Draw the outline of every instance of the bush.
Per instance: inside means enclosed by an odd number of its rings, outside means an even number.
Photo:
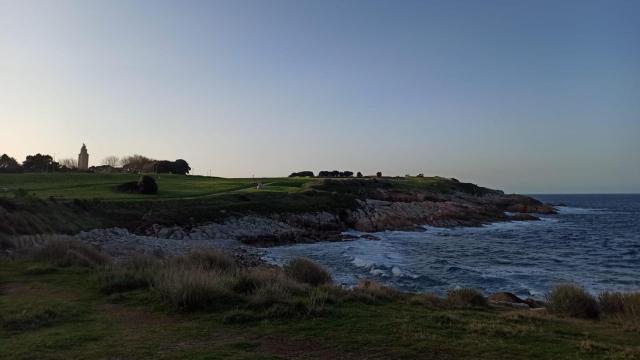
[[[488,307],[488,301],[478,290],[469,288],[462,288],[460,289],[454,289],[447,292],[446,304],[451,306],[458,307]]]
[[[275,304],[286,304],[290,302],[293,296],[293,293],[287,285],[280,282],[274,281],[265,284],[255,290],[249,299],[249,301],[252,307],[264,309],[271,307]]]
[[[230,280],[227,276],[219,273],[206,271],[204,269],[193,267],[169,266],[161,271],[155,278],[153,286],[165,302],[180,310],[218,309],[236,305],[242,301],[240,297],[231,291]]]
[[[624,314],[624,294],[617,292],[601,292],[598,297],[598,302],[601,312],[607,315]]]
[[[129,193],[150,194],[157,194],[158,190],[157,184],[154,178],[150,176],[145,175],[140,177],[138,181],[134,182],[126,182],[116,186],[114,190],[117,192]]]
[[[154,178],[150,176],[145,175],[140,177],[138,181],[138,192],[142,194],[157,194],[158,190],[158,187],[156,182]]]
[[[299,258],[291,261],[284,267],[285,273],[290,277],[300,282],[315,286],[331,283],[332,281],[331,277],[327,271],[317,264],[307,259]]]
[[[582,288],[572,284],[564,284],[555,287],[546,297],[548,308],[551,312],[562,316],[566,316],[578,318],[593,319],[599,318],[600,310],[596,299]]]
[[[109,256],[90,246],[68,237],[58,237],[46,241],[43,246],[34,248],[30,252],[30,257],[35,260],[54,264],[58,266],[79,266],[93,268],[108,264],[111,260]]]
[[[602,313],[607,316],[616,316],[627,322],[631,322],[640,325],[640,292],[630,293],[608,292],[602,292],[597,299]]]

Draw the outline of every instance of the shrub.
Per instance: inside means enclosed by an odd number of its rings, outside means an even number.
[[[144,175],[139,178],[138,183],[138,192],[142,194],[157,194],[158,190],[158,187],[156,182],[154,178],[150,176]]]
[[[132,182],[126,182],[116,186],[114,190],[117,192],[129,193],[150,194],[157,194],[158,190],[157,184],[154,178],[150,176],[145,175],[139,177],[138,181]]]
[[[331,283],[332,281],[331,277],[327,271],[317,264],[307,259],[299,258],[291,261],[284,267],[285,273],[292,278],[300,282],[315,286]]]
[[[37,247],[31,250],[30,255],[34,260],[52,263],[58,266],[79,266],[93,268],[111,263],[109,256],[90,246],[68,237],[57,237],[46,241],[41,247]]]
[[[617,292],[606,292],[606,291],[599,294],[598,298],[598,302],[601,312],[606,315],[611,315],[620,314],[624,313],[624,294]]]
[[[603,314],[609,316],[617,316],[625,322],[635,323],[640,325],[640,292],[630,293],[608,292],[602,292],[598,298],[598,303]]]
[[[451,306],[458,307],[488,307],[488,301],[478,290],[469,288],[462,288],[460,289],[454,289],[447,292],[446,304]]]
[[[329,297],[329,295],[324,289],[318,288],[314,288],[309,292],[308,296],[304,299],[307,312],[308,315],[314,315],[322,313],[324,310]]]
[[[173,266],[167,266],[155,276],[153,287],[165,302],[180,310],[190,311],[192,310],[222,308],[239,304],[242,299],[231,291],[230,279],[223,274],[209,271],[195,267]]]
[[[546,297],[549,311],[562,316],[590,319],[594,319],[599,318],[600,310],[596,299],[582,288],[572,284],[564,284],[555,287]]]
[[[117,192],[128,193],[137,193],[138,191],[138,182],[136,181],[132,181],[130,182],[126,182],[116,186],[114,190]]]
[[[293,297],[293,293],[290,288],[283,283],[275,281],[264,284],[264,285],[255,290],[248,300],[253,308],[268,308],[276,304],[290,303]]]

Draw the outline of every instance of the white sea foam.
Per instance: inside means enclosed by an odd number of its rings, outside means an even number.
[[[395,266],[393,266],[391,270],[392,275],[398,277],[404,276],[402,271],[399,267]]]
[[[606,213],[606,209],[590,208],[583,208],[564,206],[557,206],[556,208],[559,214],[585,214],[602,213]]]
[[[356,257],[353,258],[352,263],[354,266],[362,268],[371,268],[374,264],[374,262],[367,260],[361,258],[356,256]]]

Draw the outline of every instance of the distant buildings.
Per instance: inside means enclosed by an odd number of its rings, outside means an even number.
[[[78,169],[81,170],[88,170],[89,168],[88,163],[89,159],[89,155],[87,151],[86,145],[83,142],[83,144],[78,157]]]

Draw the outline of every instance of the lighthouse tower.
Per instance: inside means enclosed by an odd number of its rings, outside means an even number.
[[[89,155],[87,151],[87,149],[84,143],[83,144],[78,157],[78,169],[83,170],[88,170],[88,165]]]

